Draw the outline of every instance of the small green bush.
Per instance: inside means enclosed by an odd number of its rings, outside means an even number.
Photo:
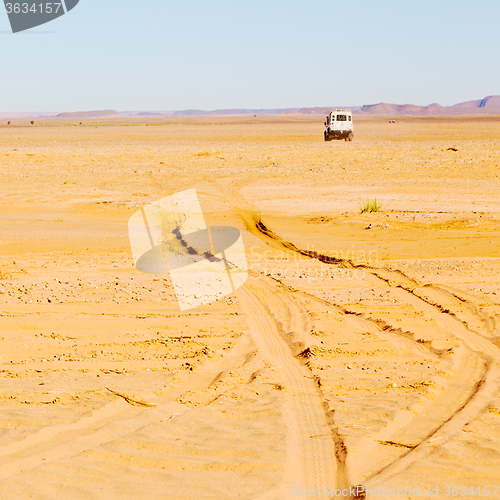
[[[361,213],[372,212],[376,212],[380,211],[382,207],[382,203],[379,203],[375,197],[373,200],[368,199],[365,201],[360,203],[360,209]]]

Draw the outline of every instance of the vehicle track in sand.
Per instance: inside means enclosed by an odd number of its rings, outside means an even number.
[[[492,334],[491,322],[458,297],[433,285],[422,285],[398,271],[363,267],[376,287],[390,287],[397,295],[459,339],[464,343],[448,354],[450,361],[449,377],[431,398],[423,397],[409,408],[399,411],[389,423],[378,432],[364,437],[348,449],[326,404],[320,384],[299,354],[311,345],[311,316],[297,296],[302,294],[343,316],[350,322],[415,355],[438,358],[440,352],[403,336],[390,323],[354,314],[344,308],[304,291],[294,289],[270,277],[252,277],[237,293],[248,320],[252,342],[244,341],[225,358],[197,373],[167,395],[151,402],[159,404],[154,408],[131,408],[124,400],[115,401],[72,424],[47,427],[25,439],[0,448],[0,456],[14,459],[0,467],[0,479],[6,479],[47,464],[72,457],[133,433],[147,425],[187,411],[187,407],[173,401],[186,393],[213,386],[223,374],[242,365],[256,348],[277,368],[283,380],[288,434],[288,450],[284,481],[280,487],[261,496],[260,500],[282,499],[290,496],[289,487],[316,488],[327,486],[340,488],[360,484],[374,488],[403,471],[443,444],[488,408],[500,382],[500,349],[489,340]],[[251,232],[277,248],[299,253],[324,263],[355,266],[351,263],[327,258],[313,252],[303,252],[295,245],[282,239],[267,228],[255,211],[246,208],[243,219]],[[56,440],[57,445],[40,450],[36,446]],[[66,431],[79,433],[73,438],[63,436]],[[389,442],[403,443],[402,447],[387,446]],[[407,439],[410,428],[412,439]]]
[[[407,276],[400,270],[396,271],[384,268],[376,268],[367,264],[356,264],[349,260],[329,257],[316,252],[301,249],[293,243],[285,240],[275,233],[264,224],[258,212],[239,196],[232,194],[234,202],[244,207],[237,210],[247,229],[253,234],[275,248],[297,253],[326,264],[335,264],[347,267],[362,269],[373,277],[372,283],[380,286],[384,281],[389,287],[399,289],[408,292],[403,296],[414,305],[424,308],[436,318],[442,323],[447,323],[448,329],[451,324],[459,328],[458,336],[471,345],[472,349],[478,349],[487,353],[500,361],[500,349],[488,339],[482,339],[482,335],[469,328],[469,323],[479,324],[481,328],[491,334],[492,326],[488,318],[478,314],[477,310],[471,305],[467,308],[467,302],[433,284],[421,285],[415,280]],[[445,300],[446,305],[440,304],[440,299]],[[460,310],[458,314],[454,312],[453,308]],[[436,317],[435,312],[443,313]]]
[[[248,338],[242,337],[240,343],[220,361],[208,363],[202,371],[188,375],[187,379],[164,395],[150,400],[151,407],[130,406],[124,399],[113,400],[100,408],[72,423],[47,426],[21,440],[0,447],[0,455],[3,463],[0,467],[0,481],[54,462],[69,459],[87,450],[97,448],[117,439],[130,435],[147,425],[166,420],[176,415],[180,415],[191,408],[177,402],[184,394],[209,387],[220,377],[221,373],[240,367],[247,362],[255,347]],[[57,442],[56,446],[46,446],[50,442]]]
[[[178,403],[187,393],[187,401],[191,401],[192,395],[214,386],[231,371],[247,363],[257,349],[278,369],[284,385],[285,413],[289,439],[289,449],[285,480],[280,488],[266,498],[282,498],[288,495],[287,489],[291,486],[301,487],[346,485],[344,448],[341,439],[331,432],[317,384],[310,372],[296,356],[308,345],[311,318],[300,304],[283,294],[275,301],[273,288],[260,279],[251,279],[251,286],[239,291],[242,305],[248,316],[251,336],[244,336],[236,347],[220,361],[208,363],[202,371],[187,376],[187,380],[175,387],[166,395],[148,400],[155,408],[129,406],[123,397],[113,401],[72,423],[48,426],[20,440],[0,447],[0,455],[3,459],[3,464],[0,468],[0,482],[30,471],[34,471],[49,464],[64,462],[90,450],[99,450],[110,443],[129,438],[148,425],[167,420],[173,416],[185,413],[191,407]],[[280,308],[280,314],[271,313],[264,303],[269,302]],[[216,399],[216,395],[207,402],[201,399],[200,405],[209,404]],[[331,439],[316,439],[327,434]]]
[[[398,412],[390,423],[374,435],[365,437],[351,449],[347,450],[345,474],[351,485],[363,484],[373,487],[401,472],[436,448],[442,445],[466,425],[487,411],[497,396],[500,378],[500,350],[490,339],[492,332],[492,322],[463,299],[433,284],[423,286],[399,271],[357,264],[321,255],[315,252],[303,251],[293,243],[281,238],[263,223],[259,214],[236,194],[233,199],[240,215],[248,230],[276,249],[297,253],[324,263],[364,269],[369,275],[369,282],[379,287],[391,287],[394,293],[426,316],[436,321],[440,327],[464,343],[460,348],[452,350],[453,359],[452,367],[448,373],[449,381],[434,401],[422,400],[408,409]],[[404,442],[405,429],[412,429],[413,439],[415,426],[419,428],[420,439],[387,453],[385,443],[394,442]],[[355,317],[354,321],[363,322],[381,337],[385,332],[387,340],[398,343],[397,334],[381,330],[371,318]],[[315,297],[318,300],[342,310],[339,306]]]
[[[147,426],[184,413],[191,408],[177,402],[186,394],[190,395],[214,386],[231,371],[244,365],[258,349],[279,372],[284,385],[285,409],[284,416],[287,422],[288,448],[286,474],[283,484],[277,490],[266,493],[262,498],[283,498],[289,496],[290,485],[298,487],[347,485],[348,480],[345,472],[345,450],[342,440],[330,430],[318,386],[307,367],[296,357],[308,344],[311,319],[307,312],[301,305],[286,294],[276,294],[272,286],[260,278],[254,279],[238,293],[242,306],[248,317],[250,335],[244,336],[236,347],[220,361],[208,363],[201,372],[191,374],[183,383],[175,387],[166,395],[148,400],[155,408],[130,407],[123,399],[115,400],[73,423],[49,426],[20,440],[0,448],[0,455],[4,460],[4,465],[0,466],[0,482],[50,464],[68,460],[90,450],[98,450],[112,442],[128,438]],[[281,310],[276,315],[266,307],[266,302]],[[332,439],[323,439],[325,433]]]
[[[465,426],[485,412],[496,395],[500,384],[500,369],[494,361],[487,361],[475,351],[463,344],[445,353],[451,368],[440,378],[437,387],[428,389],[422,397],[409,407],[399,411],[388,424],[379,431],[362,437],[347,449],[344,465],[345,475],[349,480],[349,485],[364,485],[371,488],[375,488],[443,444]],[[434,350],[391,331],[380,327],[380,321],[353,315],[337,305],[304,291],[294,289],[273,278],[291,293],[307,296],[310,300],[315,300],[330,312],[334,309],[348,321],[392,343],[396,348],[411,352],[416,355],[437,359],[441,357]]]
[[[449,307],[461,307],[461,317],[468,315],[470,321],[479,322],[489,333],[491,329],[491,322],[486,318],[475,313],[474,307],[467,308],[463,307],[465,300],[458,298],[434,285],[423,286],[400,271],[395,271],[384,268],[377,268],[364,264],[353,264],[350,260],[332,259],[315,252],[303,251],[291,242],[286,241],[277,235],[262,222],[260,215],[244,201],[245,208],[237,209],[248,230],[269,244],[281,250],[296,252],[324,263],[337,264],[355,268],[361,268],[371,275],[372,283],[378,286],[386,285],[396,289],[398,294],[407,301],[434,319],[446,329],[465,342],[472,350],[476,350],[483,355],[490,356],[500,363],[500,350],[493,342],[468,327],[469,323],[464,319],[459,318]],[[446,297],[447,303],[445,307],[438,301],[439,297]],[[236,200],[243,201],[238,196]]]
[[[264,355],[278,368],[286,391],[285,395],[289,409],[288,418],[288,461],[286,469],[285,483],[276,494],[279,499],[291,485],[300,488],[321,488],[325,486],[346,486],[346,478],[344,472],[343,442],[332,433],[326,417],[325,410],[317,385],[310,371],[292,354],[290,346],[284,338],[279,322],[266,304],[271,303],[276,299],[270,287],[260,279],[250,278],[246,285],[238,290],[237,294],[248,317],[251,334],[254,342]],[[290,322],[300,330],[300,336],[305,334],[303,326],[298,325],[300,318],[296,317]],[[316,439],[315,436],[321,436],[331,434],[331,439]]]
[[[404,471],[414,463],[429,454],[436,448],[443,445],[462,429],[484,413],[491,405],[492,401],[498,394],[500,379],[500,367],[494,362],[485,363],[483,367],[478,366],[478,358],[469,356],[459,368],[464,371],[470,369],[478,372],[478,367],[482,372],[482,377],[470,393],[465,403],[449,417],[443,414],[441,424],[408,452],[399,457],[384,468],[363,479],[362,484],[367,488],[376,488],[381,486],[389,479]],[[466,385],[467,379],[463,387],[452,385],[446,393],[446,397],[454,397],[469,389]],[[361,450],[365,458],[375,447],[369,445]],[[418,419],[412,419],[413,425],[419,425]],[[461,383],[459,378],[456,383]]]

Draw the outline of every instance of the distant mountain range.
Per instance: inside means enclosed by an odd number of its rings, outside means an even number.
[[[482,99],[464,102],[449,106],[445,106],[435,103],[426,106],[422,106],[410,104],[395,104],[383,103],[359,106],[346,106],[358,115],[387,116],[407,115],[412,116],[463,114],[500,114],[500,95],[486,97]],[[323,115],[327,114],[333,106],[328,107],[302,108],[297,113],[311,115],[316,114]]]
[[[408,104],[403,105],[382,103],[362,106],[356,113],[370,115],[431,115],[454,114],[500,114],[500,95],[490,96],[483,99],[464,102],[449,106],[444,107],[436,103],[431,104],[427,106],[420,106]]]
[[[281,115],[285,114],[304,115],[326,115],[333,107],[346,107],[351,109],[355,113],[361,115],[437,115],[460,114],[500,114],[500,94],[482,99],[464,102],[449,106],[442,106],[436,103],[431,104],[427,106],[421,106],[410,104],[393,104],[383,103],[359,106],[335,106],[304,108],[258,109],[222,109],[210,111],[196,109],[170,112],[165,113],[165,116],[185,117],[194,116],[213,116],[236,115]],[[137,116],[144,115],[147,113],[141,112],[128,112],[127,114]]]
[[[13,118],[56,118],[73,120],[88,119],[117,118],[123,116],[150,117],[187,117],[210,116],[247,115],[261,116],[266,115],[325,115],[334,107],[348,107],[356,114],[360,115],[383,116],[392,116],[403,115],[412,116],[467,114],[500,114],[500,95],[492,95],[482,99],[463,102],[450,106],[442,106],[436,103],[425,106],[409,104],[396,104],[382,103],[359,106],[335,106],[303,108],[255,109],[221,109],[210,111],[196,109],[177,111],[124,111],[120,112],[113,110],[56,113],[52,112],[22,112],[16,113],[0,112],[0,119]]]
[[[72,120],[79,119],[89,119],[110,118],[114,118],[122,116],[120,113],[114,110],[103,110],[99,111],[77,112],[69,112],[57,114],[55,118],[72,119]]]

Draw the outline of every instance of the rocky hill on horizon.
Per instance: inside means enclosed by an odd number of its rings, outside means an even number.
[[[500,95],[492,95],[482,99],[463,102],[450,106],[442,106],[436,102],[426,106],[421,106],[409,104],[397,104],[381,103],[363,106],[356,112],[362,115],[411,115],[415,116],[434,115],[463,114],[500,114]]]
[[[120,112],[113,110],[84,111],[59,113],[49,112],[44,113],[38,112],[0,112],[0,119],[15,118],[27,118],[31,117],[71,119],[75,120],[84,119],[116,118],[121,117],[190,117],[244,115],[327,115],[332,108],[339,108],[346,107],[352,110],[355,114],[375,116],[397,116],[401,115],[412,116],[441,115],[476,114],[500,114],[500,95],[493,95],[480,99],[467,101],[448,106],[443,106],[437,103],[433,103],[425,106],[410,104],[393,104],[385,102],[360,106],[331,106],[292,108],[262,109],[227,109],[207,110],[193,109],[173,111],[142,110],[138,111],[124,111]]]

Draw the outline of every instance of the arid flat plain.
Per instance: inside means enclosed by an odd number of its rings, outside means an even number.
[[[278,499],[307,497],[354,497],[351,487],[362,485],[358,497],[437,498],[500,495],[500,417],[500,116],[458,117],[354,118],[354,142],[323,142],[323,117],[249,117],[118,120],[113,122],[16,121],[0,124],[1,190],[0,217],[0,499]],[[250,279],[233,295],[209,305],[181,312],[168,274],[144,274],[135,269],[128,237],[128,218],[145,204],[188,188],[196,188],[207,224],[234,226],[241,231],[250,268]],[[379,212],[361,213],[360,205],[374,197],[383,205]]]

